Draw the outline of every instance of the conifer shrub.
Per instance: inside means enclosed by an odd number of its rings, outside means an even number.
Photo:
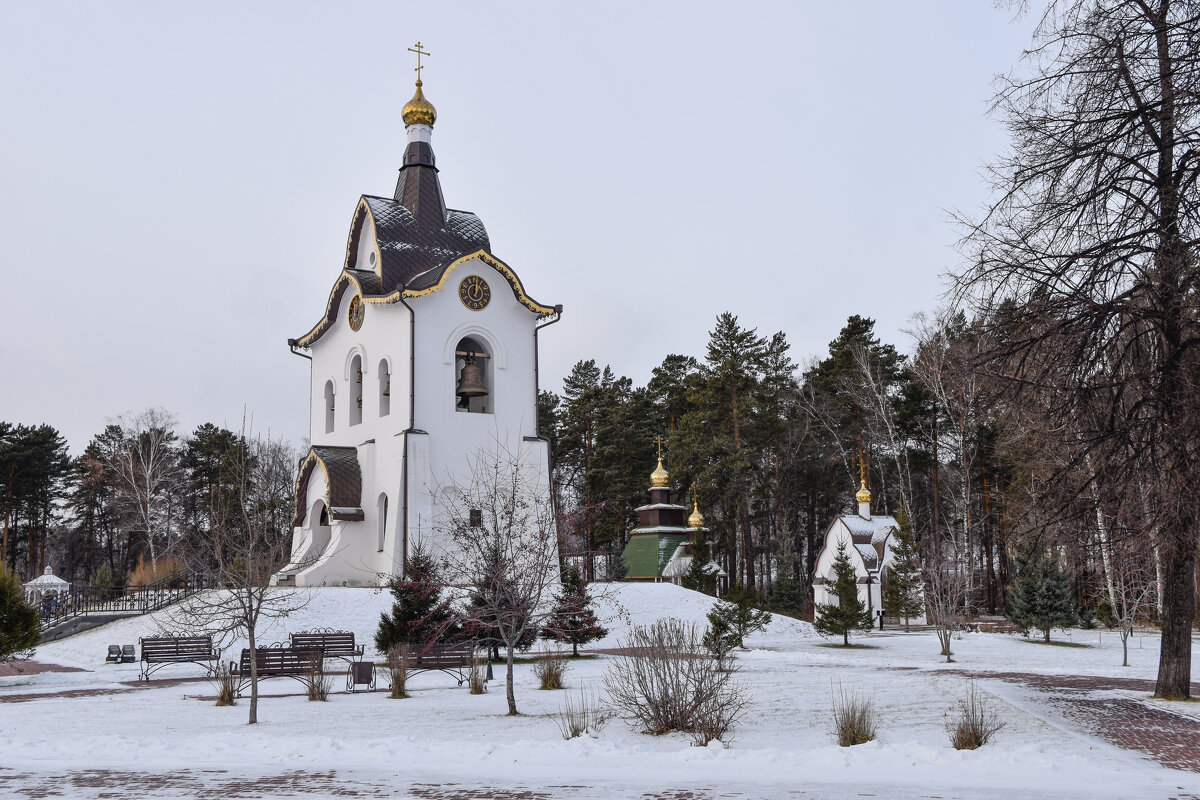
[[[843,645],[849,646],[848,636],[852,631],[869,632],[873,627],[873,618],[865,604],[859,599],[857,577],[849,556],[845,541],[839,541],[833,564],[834,580],[833,593],[837,600],[836,604],[817,604],[814,622],[814,628],[822,635],[843,635]]]
[[[946,729],[953,747],[957,750],[974,750],[988,743],[1006,725],[1000,719],[998,714],[987,702],[973,681],[968,681],[965,699],[959,701],[955,713],[946,715]]]
[[[563,577],[561,594],[555,596],[555,604],[552,614],[540,632],[541,638],[572,645],[572,657],[578,657],[578,646],[606,637],[609,631],[599,623],[586,586],[577,567],[570,567]]]
[[[563,678],[568,667],[565,653],[559,648],[543,647],[540,652],[532,668],[533,675],[538,679],[540,690],[552,690],[564,688]]]
[[[907,632],[911,618],[918,616],[924,609],[924,584],[919,553],[914,543],[911,524],[906,514],[902,512],[898,516],[899,529],[894,533],[893,560],[887,570],[887,576],[883,599],[884,607],[888,615],[901,619]]]
[[[709,627],[704,635],[702,643],[718,662],[720,668],[727,669],[733,650],[744,647],[744,639],[751,633],[763,630],[770,624],[772,616],[769,612],[756,608],[757,596],[754,591],[737,586],[727,594],[725,599],[717,602],[707,616]]]
[[[847,747],[865,743],[875,739],[877,734],[878,716],[873,695],[865,694],[856,689],[847,690],[839,683],[836,690],[832,694],[832,733],[839,746]]]
[[[419,543],[408,560],[404,576],[393,578],[388,585],[394,600],[391,611],[382,613],[375,637],[375,646],[380,653],[387,653],[395,644],[424,644],[454,637],[460,631],[457,618],[448,599],[443,598],[443,588],[434,559]]]
[[[40,638],[39,611],[25,600],[20,582],[15,574],[0,563],[0,663],[17,658],[27,658],[31,655]]]
[[[1044,642],[1050,642],[1051,629],[1072,627],[1078,624],[1077,606],[1071,592],[1070,578],[1060,569],[1057,558],[1036,557],[1018,557],[1018,578],[1014,587],[1009,610],[1009,618],[1020,627],[1027,636],[1031,630],[1041,631]]]

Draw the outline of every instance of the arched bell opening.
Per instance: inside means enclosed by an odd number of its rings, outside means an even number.
[[[312,546],[309,551],[314,558],[322,554],[329,544],[332,534],[328,509],[323,500],[317,500],[313,505],[310,511],[309,518],[312,534]]]
[[[390,415],[391,377],[389,364],[385,358],[379,362],[377,373],[378,373],[379,411],[380,417]]]
[[[461,339],[455,349],[455,397],[456,411],[464,413],[491,413],[494,407],[492,353],[481,340],[469,336]]]
[[[325,424],[325,433],[333,433],[335,424],[335,404],[334,402],[335,388],[332,380],[326,382],[324,390]]]
[[[379,497],[377,505],[378,519],[378,528],[377,551],[382,553],[385,548],[385,540],[387,528],[387,522],[388,500],[386,493],[381,493]]]
[[[356,425],[361,423],[363,414],[363,393],[364,383],[362,367],[362,359],[360,355],[355,355],[351,361],[350,376],[352,401],[349,408],[350,412],[350,425]]]

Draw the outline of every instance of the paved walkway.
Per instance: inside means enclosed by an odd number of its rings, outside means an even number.
[[[982,672],[962,670],[944,670],[942,674],[951,673],[979,679],[999,679],[1037,691],[1048,706],[1076,728],[1121,748],[1142,753],[1166,767],[1200,773],[1200,720],[1125,696],[1118,692],[1136,692],[1150,696],[1154,693],[1155,682],[1141,679],[1067,675],[1054,675],[1013,672]],[[1187,702],[1188,710],[1200,714],[1200,702]],[[1200,699],[1200,684],[1192,683],[1192,696]]]

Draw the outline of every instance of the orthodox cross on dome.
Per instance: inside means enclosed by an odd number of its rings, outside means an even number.
[[[421,79],[421,71],[423,68],[421,61],[421,56],[429,56],[432,54],[422,49],[422,44],[419,40],[414,47],[407,48],[409,52],[413,52],[417,54],[417,65],[415,69],[417,73],[418,84]]]
[[[658,458],[661,462],[662,454],[662,450],[663,440],[661,435],[657,435],[655,439],[657,446],[657,452]]]

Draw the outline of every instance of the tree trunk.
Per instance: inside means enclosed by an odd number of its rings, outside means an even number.
[[[1190,698],[1192,643],[1192,620],[1195,586],[1194,581],[1195,547],[1191,542],[1179,542],[1175,547],[1176,552],[1164,560],[1165,583],[1160,584],[1163,604],[1161,654],[1154,697],[1169,700],[1185,700]]]
[[[508,715],[513,716],[518,715],[515,699],[514,686],[514,646],[506,645],[506,660],[507,664],[506,681],[506,697],[508,708]]]
[[[257,664],[254,625],[248,626],[248,639],[250,658],[249,657],[251,685],[251,694],[248,724],[257,724],[258,685],[257,668]]]

